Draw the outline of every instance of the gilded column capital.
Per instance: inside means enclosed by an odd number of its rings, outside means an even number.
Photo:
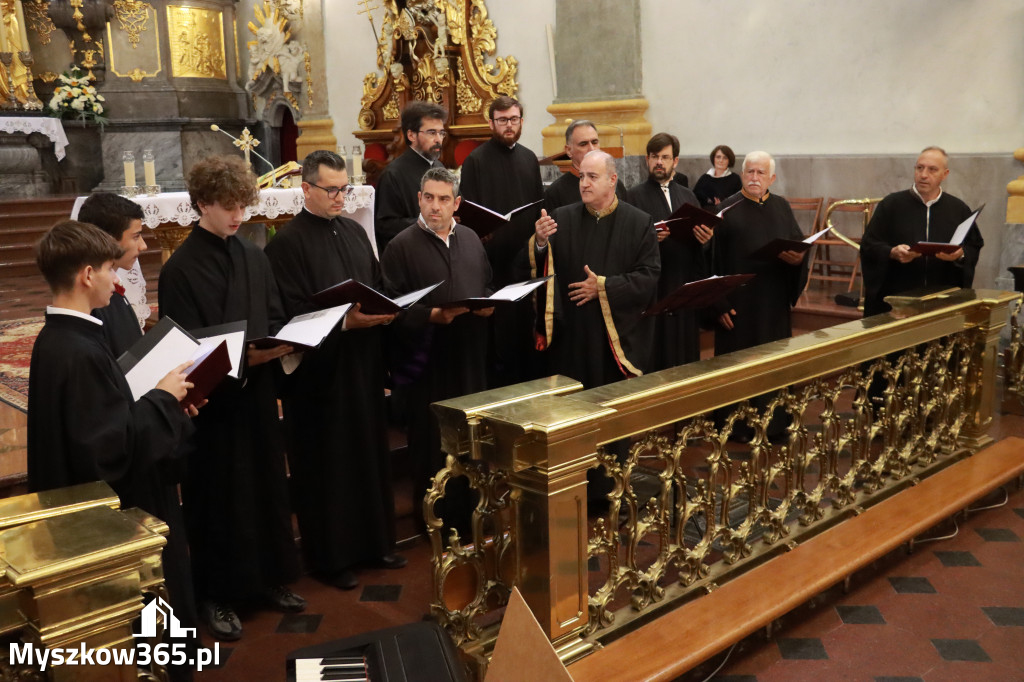
[[[1006,216],[1006,222],[1013,224],[1024,224],[1024,174],[1007,184],[1008,198]],[[1024,148],[1019,148],[1014,153],[1014,158],[1024,164]]]

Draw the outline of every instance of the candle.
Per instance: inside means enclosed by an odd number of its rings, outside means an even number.
[[[150,187],[156,185],[155,164],[155,158],[152,150],[146,149],[143,153],[145,184]]]
[[[25,18],[22,3],[17,1],[14,5],[16,9],[20,40],[21,44],[21,50],[26,51],[30,50],[28,41]]]
[[[360,182],[363,175],[362,170],[362,149],[360,145],[355,145],[353,148],[353,181]]]
[[[135,170],[135,160],[133,152],[129,151],[125,151],[122,156],[125,181],[125,187],[134,187],[136,183]]]

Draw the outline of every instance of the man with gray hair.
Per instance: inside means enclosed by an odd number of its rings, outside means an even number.
[[[753,256],[759,249],[777,238],[800,240],[804,237],[786,199],[768,191],[776,179],[775,160],[768,152],[756,151],[747,155],[743,162],[741,179],[743,184],[741,191],[722,201],[723,206],[735,205],[727,210],[711,241],[714,275],[724,275],[750,273],[757,275],[751,283],[734,291],[716,305],[719,325],[715,332],[715,356],[792,336],[791,309],[802,292],[807,276],[805,253],[787,250],[766,259]],[[786,425],[783,419],[775,419],[769,427],[771,437],[779,435]]]
[[[553,353],[553,371],[578,379],[587,389],[650,371],[654,327],[652,318],[641,315],[654,301],[661,264],[651,216],[617,198],[615,191],[618,178],[613,157],[597,149],[585,155],[580,166],[580,191],[583,200],[555,210],[551,216],[543,210],[527,249],[533,276],[555,275],[554,283],[548,285],[545,303],[545,338],[539,341]]]
[[[422,177],[418,195],[419,217],[392,240],[380,259],[389,295],[398,296],[439,283],[439,287],[399,314],[392,328],[392,379],[395,391],[408,407],[408,447],[414,475],[414,501],[422,500],[431,478],[445,465],[438,426],[429,404],[486,389],[487,320],[494,308],[471,311],[466,307],[440,307],[447,303],[488,295],[492,274],[487,255],[475,231],[455,222],[453,215],[460,203],[457,175],[443,168],[430,168]],[[465,533],[468,529],[468,491],[457,492],[449,485],[444,514],[445,521]]]
[[[565,153],[570,157],[571,167],[549,186],[545,192],[545,208],[549,213],[560,207],[581,201],[579,170],[584,157],[592,151],[601,149],[595,122],[583,119],[570,122],[565,133]],[[626,200],[626,188],[620,180],[615,185],[615,194],[622,200]]]
[[[922,150],[915,165],[913,186],[909,189],[889,194],[878,204],[866,229],[861,246],[865,291],[864,314],[868,316],[886,312],[891,309],[883,297],[926,286],[971,287],[980,250],[984,244],[979,228],[974,224],[969,230],[960,248],[950,253],[922,254],[911,250],[910,246],[920,241],[949,242],[957,228],[972,212],[968,205],[958,198],[942,191],[941,184],[949,176],[948,157],[943,149],[932,146]]]

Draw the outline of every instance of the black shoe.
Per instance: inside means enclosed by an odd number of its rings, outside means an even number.
[[[228,605],[211,602],[205,602],[201,605],[200,614],[201,620],[206,626],[211,635],[215,638],[222,641],[236,641],[240,639],[242,634],[242,627],[235,611]]]
[[[273,588],[267,591],[266,596],[267,600],[274,609],[286,613],[298,613],[304,611],[306,607],[306,601],[300,596],[291,591],[287,586],[280,585]]]
[[[404,557],[396,553],[389,553],[370,563],[368,565],[374,568],[392,569],[391,570],[404,568],[408,563],[408,560]]]
[[[320,579],[323,583],[341,590],[352,590],[358,586],[358,580],[354,572],[348,569],[344,569],[335,573],[321,577]]]

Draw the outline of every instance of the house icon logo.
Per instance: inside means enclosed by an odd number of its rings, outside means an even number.
[[[183,628],[175,615],[171,606],[158,596],[143,608],[141,615],[141,628],[139,633],[133,635],[134,637],[155,638],[157,631],[158,614],[163,614],[167,634],[172,637],[196,637],[196,628]]]

